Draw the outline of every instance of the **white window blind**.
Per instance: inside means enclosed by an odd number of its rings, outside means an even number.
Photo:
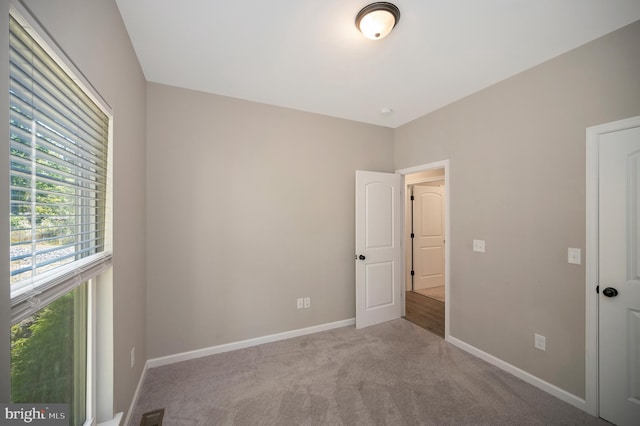
[[[11,17],[10,26],[10,142],[11,208],[10,276],[12,315],[12,324],[20,321],[51,301],[106,269],[111,264],[111,254],[105,251],[105,240],[109,130],[110,117],[83,89],[77,82],[29,33],[19,21]]]

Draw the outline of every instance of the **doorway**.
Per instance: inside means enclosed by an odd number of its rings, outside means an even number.
[[[445,161],[398,171],[404,175],[405,220],[404,227],[405,287],[405,319],[410,321],[444,338],[448,337],[448,309],[450,302],[448,280],[448,248],[446,238],[448,231],[448,188],[447,183],[448,161]]]

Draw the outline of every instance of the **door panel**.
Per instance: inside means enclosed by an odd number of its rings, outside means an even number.
[[[365,224],[365,249],[373,249],[392,248],[394,243],[393,238],[393,213],[394,203],[393,205],[394,187],[385,182],[373,181],[366,184],[364,188],[365,192],[366,207]]]
[[[388,284],[393,281],[393,262],[381,262],[379,263],[370,263],[365,265],[366,271],[366,284],[365,293],[366,303],[365,308],[368,310],[391,305],[394,301],[393,287]]]
[[[402,290],[401,245],[401,176],[395,174],[361,171],[356,171],[356,327],[361,328],[401,317],[402,306],[401,295]]]
[[[600,417],[621,426],[636,424],[640,416],[640,249],[640,127],[600,135],[599,143],[599,305],[599,337]]]
[[[444,285],[443,281],[444,277],[444,269],[443,265],[444,261],[443,252],[444,251],[442,246],[438,246],[436,247],[425,247],[421,248],[421,254],[419,263],[421,272],[418,276],[423,280],[432,279],[432,285],[420,285],[416,288],[426,288],[438,285]]]

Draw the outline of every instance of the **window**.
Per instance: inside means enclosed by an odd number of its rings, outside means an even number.
[[[11,402],[40,403],[69,403],[72,424],[83,424],[94,416],[95,402],[91,400],[94,371],[87,365],[93,365],[94,331],[95,279],[111,265],[110,241],[109,148],[111,117],[104,103],[89,87],[69,63],[32,29],[37,26],[12,7],[10,22],[10,208],[10,281],[12,318],[11,339]]]
[[[84,284],[52,302],[26,319],[12,326],[11,331],[11,397],[13,403],[26,403],[41,402],[70,404],[70,424],[81,424],[86,417],[87,351],[87,284]]]

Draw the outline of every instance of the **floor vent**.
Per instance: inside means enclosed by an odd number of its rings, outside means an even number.
[[[151,411],[147,412],[142,415],[140,426],[162,426],[162,421],[164,414],[164,409],[158,409]]]

